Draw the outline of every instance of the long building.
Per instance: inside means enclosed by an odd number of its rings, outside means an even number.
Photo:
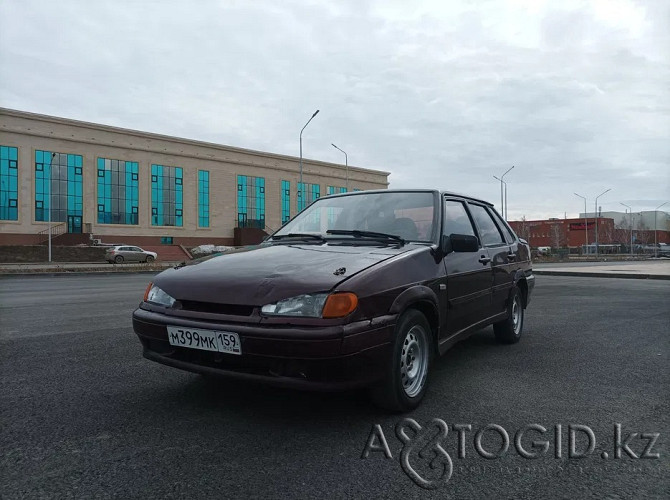
[[[299,183],[299,158],[37,114],[0,108],[0,244],[33,244],[42,242],[51,222],[52,232],[63,242],[82,242],[92,239],[138,245],[177,244],[192,246],[204,243],[228,245],[244,240],[244,231],[273,231],[321,195],[351,191],[388,188],[388,172],[303,159],[303,183]]]
[[[559,219],[508,221],[519,237],[526,239],[533,248],[544,247],[581,249],[581,251],[595,252],[596,230],[596,217],[585,217]],[[633,246],[647,246],[656,243],[670,243],[670,227],[663,217],[663,225],[658,224],[656,232],[653,228],[641,227],[633,227],[631,236],[631,227],[624,220],[622,224],[616,224],[613,218],[607,217],[597,217],[598,246],[610,246],[609,252],[614,253],[629,248],[632,236]],[[659,214],[658,221],[662,220]]]

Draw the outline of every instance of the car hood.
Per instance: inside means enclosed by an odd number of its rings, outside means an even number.
[[[327,292],[343,281],[359,272],[394,256],[411,250],[415,245],[377,247],[365,246],[349,246],[325,244],[275,244],[244,248],[177,268],[169,269],[156,276],[153,283],[176,299],[216,303],[259,306],[304,293]]]

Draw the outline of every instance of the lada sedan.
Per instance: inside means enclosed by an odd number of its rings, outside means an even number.
[[[432,190],[383,190],[350,193],[319,198],[260,245],[242,248],[164,271],[155,277],[133,315],[133,327],[142,344],[144,357],[169,366],[198,373],[305,389],[334,390],[365,386],[379,405],[395,412],[415,409],[426,392],[432,362],[456,342],[491,324],[499,342],[518,343],[534,284],[528,244],[519,238],[489,203],[471,197]]]

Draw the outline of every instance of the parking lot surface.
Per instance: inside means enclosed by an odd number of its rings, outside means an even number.
[[[668,436],[670,432],[670,281],[539,276],[520,344],[509,346],[496,345],[490,327],[459,344],[435,363],[430,387],[421,407],[408,415],[389,415],[372,406],[364,393],[313,394],[231,382],[213,382],[144,360],[131,326],[131,314],[152,275],[144,274],[0,277],[0,489],[2,498],[121,498],[210,497],[303,498],[323,497],[546,498],[667,498],[670,491]],[[423,429],[440,428],[432,419],[441,419],[450,431],[437,448],[426,439],[401,441],[395,427],[412,425],[404,419],[409,416]],[[514,434],[534,423],[548,432],[527,431],[521,443],[524,450],[542,451],[531,442],[548,440],[548,451],[531,460],[515,450]],[[362,459],[371,432],[378,448],[380,431],[385,436],[392,459],[373,449]],[[585,458],[570,457],[570,428],[575,436],[575,456],[589,448],[586,427],[595,437],[594,450]],[[503,447],[504,436],[489,423],[509,434],[509,449],[498,458],[486,458],[477,450],[476,435],[480,434],[480,447],[491,456]],[[434,489],[423,489],[412,477],[408,465]],[[465,457],[459,457],[459,427]],[[554,435],[561,435],[559,454]],[[426,465],[435,458],[436,469]]]

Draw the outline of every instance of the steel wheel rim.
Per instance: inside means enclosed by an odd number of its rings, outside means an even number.
[[[514,297],[512,305],[512,315],[511,313],[512,318],[513,328],[515,335],[518,336],[520,332],[522,321],[522,314],[523,314],[521,305],[519,303],[518,297]]]
[[[425,331],[420,325],[414,325],[407,333],[403,341],[400,356],[400,370],[401,382],[404,392],[409,397],[415,397],[422,389],[425,383],[427,373],[428,361],[428,339]]]

